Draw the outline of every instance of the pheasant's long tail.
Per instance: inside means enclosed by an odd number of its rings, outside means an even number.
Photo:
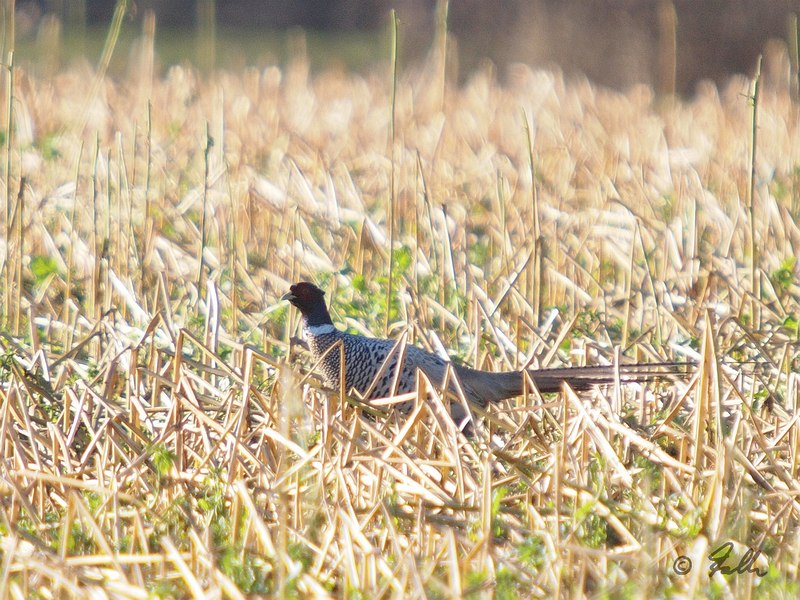
[[[696,365],[686,362],[664,362],[623,365],[554,368],[527,371],[540,393],[550,393],[559,391],[565,383],[577,391],[587,390],[596,385],[613,384],[618,378],[621,383],[651,381],[661,379],[687,378],[691,373]],[[476,370],[459,366],[456,370],[469,399],[479,404],[498,401],[523,394],[524,384],[521,372],[496,373]]]
[[[684,377],[690,374],[693,367],[693,363],[677,362],[665,362],[661,363],[643,363],[630,365],[573,367],[537,370],[528,371],[540,392],[545,393],[559,391],[564,382],[577,391],[590,389],[593,385],[613,384],[619,376],[620,383],[635,382],[644,382],[667,378]]]

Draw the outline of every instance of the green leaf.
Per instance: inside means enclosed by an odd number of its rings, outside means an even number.
[[[352,282],[352,287],[357,291],[363,294],[367,291],[366,279],[363,274],[358,274],[353,277]]]
[[[36,284],[41,284],[50,276],[57,273],[58,270],[56,261],[48,256],[38,255],[33,257],[30,262],[30,268],[35,278]]]
[[[396,273],[401,274],[401,275],[407,273],[412,261],[412,253],[409,247],[404,246],[394,251],[394,262]]]
[[[174,463],[176,456],[167,447],[162,444],[159,444],[153,448],[152,455],[152,459],[157,471],[160,476],[166,475],[169,471]]]

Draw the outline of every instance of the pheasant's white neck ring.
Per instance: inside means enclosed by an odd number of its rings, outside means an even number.
[[[336,330],[333,324],[322,324],[320,325],[306,325],[305,330],[309,335],[316,336],[324,335],[332,333]]]

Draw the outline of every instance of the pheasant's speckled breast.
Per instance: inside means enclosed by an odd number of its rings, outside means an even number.
[[[306,334],[313,358],[317,360],[340,339],[343,343],[345,360],[345,386],[348,391],[354,387],[362,396],[368,389],[390,354],[388,364],[369,397],[370,399],[390,396],[401,351],[393,340],[361,337],[336,330],[322,335]],[[407,346],[397,385],[397,394],[414,391],[416,384],[416,369],[421,369],[436,383],[441,383],[446,365],[444,360],[414,346]],[[334,349],[322,360],[321,369],[326,385],[338,390],[340,374],[340,350]]]

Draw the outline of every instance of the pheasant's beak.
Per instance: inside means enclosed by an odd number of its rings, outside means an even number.
[[[289,292],[287,292],[287,293],[282,296],[281,296],[280,300],[283,301],[287,301],[291,302],[297,299],[297,298],[293,293]]]

